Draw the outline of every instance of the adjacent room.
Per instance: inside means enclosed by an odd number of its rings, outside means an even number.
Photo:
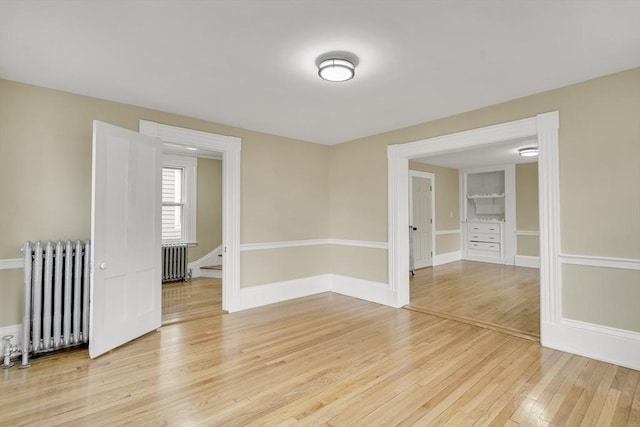
[[[640,422],[640,27],[640,1],[374,1],[130,1],[0,0],[0,390],[0,425],[498,425],[637,426]]]
[[[540,338],[539,227],[537,148],[533,150],[536,141],[522,140],[498,144],[487,148],[468,150],[418,159],[410,163],[410,217],[413,251],[414,275],[411,280],[411,309],[469,322],[534,339]],[[421,183],[426,191],[415,190]]]

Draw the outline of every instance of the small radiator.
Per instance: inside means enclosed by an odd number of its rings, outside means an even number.
[[[189,277],[188,271],[187,252],[188,244],[166,244],[162,246],[162,282],[179,281],[186,281]]]
[[[90,246],[90,241],[39,242],[26,242],[23,248],[24,258],[24,298],[25,302],[23,324],[22,355],[22,367],[29,367],[29,356],[87,343],[89,338]]]

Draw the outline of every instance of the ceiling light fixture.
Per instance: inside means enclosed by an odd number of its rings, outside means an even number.
[[[526,147],[528,148],[523,148],[518,150],[519,155],[525,157],[530,157],[537,156],[539,151],[537,147]]]
[[[339,58],[328,58],[319,63],[318,68],[318,75],[324,80],[335,82],[341,82],[349,80],[353,78],[355,74],[355,67],[354,63],[348,60]]]

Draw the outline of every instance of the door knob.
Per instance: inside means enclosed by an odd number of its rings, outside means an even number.
[[[101,270],[105,270],[107,268],[107,264],[108,263],[104,262],[102,263],[101,263],[99,267],[100,267]]]

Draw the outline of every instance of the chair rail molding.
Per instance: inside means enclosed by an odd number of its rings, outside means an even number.
[[[0,270],[9,269],[22,269],[24,266],[24,259],[22,258],[17,258],[13,259],[0,259]]]

